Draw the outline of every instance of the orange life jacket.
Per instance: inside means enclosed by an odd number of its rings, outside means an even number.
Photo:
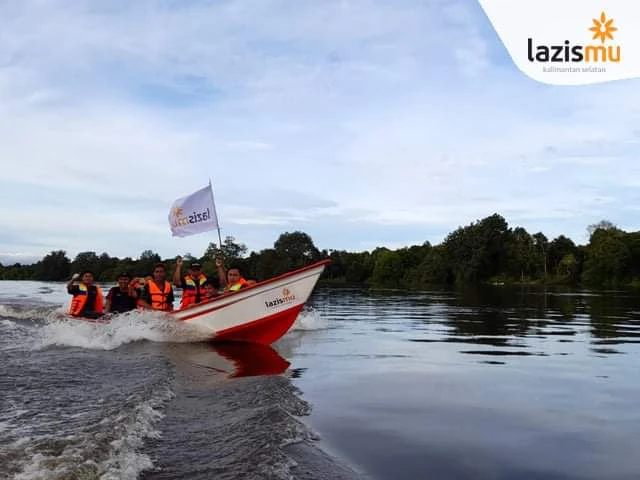
[[[78,284],[79,292],[73,296],[71,303],[70,308],[68,313],[75,317],[79,317],[89,297],[89,291],[88,286],[83,283]],[[103,313],[104,309],[102,290],[96,286],[96,294],[95,303],[93,311],[97,313]]]
[[[236,283],[228,287],[227,286],[227,291],[231,291],[233,292],[237,291],[246,286],[250,285],[242,276]]]
[[[185,286],[182,293],[181,306],[180,308],[184,308],[192,304],[196,304],[197,296],[198,292],[200,292],[200,298],[201,300],[204,294],[202,290],[203,284],[207,281],[207,277],[202,273],[197,280],[190,275],[184,276]]]
[[[150,294],[151,306],[152,310],[160,310],[164,311],[168,310],[170,305],[167,301],[167,297],[171,292],[171,284],[167,281],[164,282],[164,291],[160,290],[154,281],[149,281],[148,284]]]

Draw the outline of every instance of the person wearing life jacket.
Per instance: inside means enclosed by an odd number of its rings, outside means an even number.
[[[139,304],[142,308],[163,311],[173,311],[174,295],[171,284],[166,279],[166,270],[164,264],[160,263],[155,265],[153,273],[153,278],[145,284],[139,300]]]
[[[176,268],[173,277],[173,283],[176,288],[182,288],[182,295],[180,307],[182,309],[194,304],[201,302],[204,296],[204,286],[208,280],[206,275],[201,270],[201,265],[196,262],[191,263],[187,276],[182,276],[182,271],[183,259],[179,256],[176,262]]]
[[[93,284],[94,280],[94,274],[90,271],[85,271],[81,274],[77,273],[73,275],[67,286],[68,293],[73,296],[68,313],[74,317],[96,319],[100,317],[104,314],[104,307],[103,296],[101,288]]]
[[[135,309],[137,305],[138,295],[134,288],[131,288],[131,277],[126,271],[119,274],[117,279],[118,285],[110,289],[106,297],[105,313],[124,313]]]
[[[225,273],[227,274],[222,276],[222,280],[224,280],[224,292],[235,292],[247,287],[256,283],[254,280],[247,280],[243,278],[238,267],[233,266]],[[216,259],[216,264],[222,268],[222,259]]]

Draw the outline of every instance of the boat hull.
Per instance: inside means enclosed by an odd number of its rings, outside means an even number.
[[[329,260],[325,260],[249,286],[237,292],[224,294],[209,301],[188,307],[170,314],[177,319],[186,322],[209,335],[213,340],[249,342],[270,345],[276,341],[289,331],[307,301]]]

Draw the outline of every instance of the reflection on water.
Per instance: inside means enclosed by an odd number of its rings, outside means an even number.
[[[459,353],[513,356],[547,355],[543,352],[527,352],[527,350],[542,344],[539,340],[554,341],[558,343],[589,342],[592,354],[609,355],[625,353],[613,346],[640,343],[640,298],[636,292],[577,292],[531,288],[488,287],[453,292],[403,293],[379,291],[361,293],[360,306],[352,305],[357,319],[376,321],[376,331],[390,333],[406,331],[408,321],[410,331],[422,333],[421,337],[410,337],[408,341],[426,343],[442,342],[497,347],[491,350],[463,349]],[[316,301],[323,304],[328,293],[324,290]],[[350,311],[348,306],[339,316],[347,317]]]
[[[290,363],[279,355],[272,347],[264,345],[256,345],[236,343],[220,343],[211,345],[211,350],[234,363],[235,369],[230,378],[238,377],[268,375],[276,375],[284,372],[289,367]]]
[[[202,381],[205,377],[214,382],[233,378],[283,374],[291,364],[286,360],[271,346],[246,343],[222,342],[203,342],[188,344],[169,344],[161,346],[162,352],[180,369],[181,375]]]

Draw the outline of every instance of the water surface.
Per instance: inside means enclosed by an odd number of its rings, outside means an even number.
[[[109,326],[93,326],[62,320],[60,314],[68,299],[62,284],[31,282],[0,282],[0,391],[0,476],[19,479],[56,478],[180,478],[425,479],[640,479],[640,383],[637,372],[640,349],[640,297],[634,292],[559,292],[528,289],[493,288],[466,292],[401,292],[319,288],[289,334],[271,348],[209,344],[185,326],[168,322],[153,314],[125,316]]]

